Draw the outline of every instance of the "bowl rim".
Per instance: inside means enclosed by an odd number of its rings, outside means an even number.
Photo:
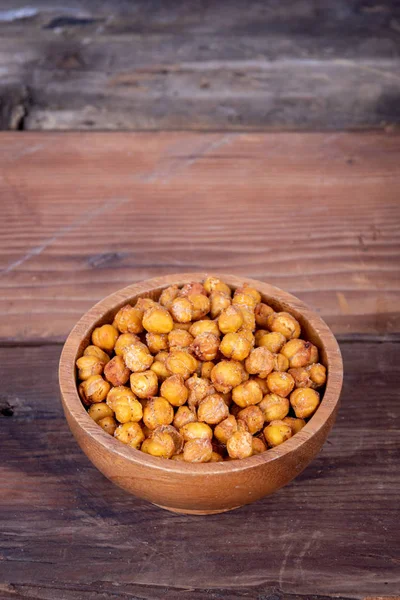
[[[217,273],[193,272],[163,276],[136,282],[109,295],[97,303],[83,315],[68,335],[61,354],[59,365],[59,383],[64,409],[79,427],[100,446],[105,450],[141,467],[146,466],[153,470],[185,475],[222,475],[256,468],[296,452],[322,429],[336,409],[339,402],[343,379],[343,364],[340,350],[335,337],[325,321],[310,308],[296,297],[281,289],[264,282],[246,277]],[[82,341],[108,311],[129,302],[133,296],[144,296],[152,290],[158,290],[174,284],[183,285],[192,281],[200,281],[211,275],[220,278],[234,289],[245,283],[255,287],[262,295],[270,297],[290,312],[299,314],[303,320],[309,322],[323,342],[327,365],[327,383],[320,406],[302,430],[281,445],[245,459],[207,463],[189,463],[157,458],[125,445],[104,431],[91,419],[82,403],[77,390],[75,363]]]

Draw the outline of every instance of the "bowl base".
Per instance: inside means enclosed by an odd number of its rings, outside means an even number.
[[[156,506],[163,509],[171,512],[180,514],[199,515],[207,515],[218,514],[231,511],[241,507],[242,506],[238,506],[226,509],[210,510],[197,510],[181,509],[160,505],[153,503]]]

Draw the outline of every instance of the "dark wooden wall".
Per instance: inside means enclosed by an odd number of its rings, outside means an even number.
[[[318,129],[391,128],[400,123],[400,3],[395,0],[287,0],[248,1],[122,0],[78,0],[67,2],[60,0],[0,0],[0,129],[190,129],[202,130],[283,129]]]

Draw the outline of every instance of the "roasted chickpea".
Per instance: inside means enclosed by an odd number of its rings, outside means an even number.
[[[221,396],[217,394],[212,394],[203,399],[198,406],[197,413],[198,421],[205,422],[211,425],[215,425],[219,423],[223,420],[228,417],[229,413],[228,407]]]
[[[245,362],[245,368],[249,374],[257,374],[260,378],[265,379],[269,373],[273,370],[274,366],[274,356],[267,348],[263,347],[259,347],[252,350]]]
[[[142,317],[143,317],[145,311],[152,307],[157,305],[157,304],[153,299],[147,298],[139,298],[135,304],[135,308],[141,313]]]
[[[122,393],[110,402],[107,396],[107,402],[109,406],[112,404],[112,409],[114,410],[116,419],[121,423],[134,422],[138,422],[142,419],[143,411],[141,403],[135,398],[133,394],[129,394],[127,393]],[[130,390],[127,387],[128,393]]]
[[[249,457],[253,454],[253,444],[252,446],[253,439],[252,435],[248,432],[244,431],[237,431],[228,439],[227,444],[227,450],[230,457],[234,459],[243,459]]]
[[[118,330],[112,325],[106,324],[96,328],[95,329],[92,334],[92,343],[96,346],[107,352],[113,351],[114,347],[119,335]]]
[[[232,305],[235,305],[246,308],[254,313],[255,308],[257,304],[256,299],[250,294],[248,294],[244,291],[238,291],[236,290],[233,297],[232,301]]]
[[[319,363],[308,366],[307,369],[312,383],[311,388],[318,388],[322,386],[326,383],[326,367]]]
[[[195,372],[198,366],[197,361],[192,355],[187,352],[180,350],[172,350],[166,360],[166,367],[172,374],[176,374],[181,375],[185,379],[189,378],[191,374]]]
[[[195,374],[186,381],[186,386],[190,391],[190,397],[192,406],[196,407],[202,399],[211,394],[215,393],[215,391],[209,380],[198,376],[199,375]]]
[[[115,344],[114,351],[117,356],[123,356],[124,350],[135,343],[140,342],[140,338],[137,335],[129,333],[121,334],[118,338]]]
[[[210,276],[206,278],[203,284],[206,291],[209,294],[216,291],[222,292],[230,297],[231,295],[231,290],[228,285],[223,282],[215,277]]]
[[[257,406],[253,405],[245,408],[241,410],[238,414],[238,418],[246,423],[248,430],[251,434],[255,434],[263,428],[264,424],[264,418],[263,411]]]
[[[267,383],[265,379],[262,379],[258,377],[254,377],[253,380],[257,382],[261,389],[263,394],[264,395],[269,393],[269,389]]]
[[[267,332],[262,330],[256,331],[255,340],[256,346],[262,347],[266,347],[270,352],[274,353],[278,353],[286,342],[285,336],[279,332]]]
[[[289,360],[282,354],[281,353],[273,354],[274,358],[274,370],[277,371],[287,371],[289,368]]]
[[[197,419],[195,413],[186,406],[182,406],[178,408],[178,409],[174,417],[173,424],[175,428],[179,430],[183,427],[189,423],[196,422]]]
[[[190,347],[191,350],[198,359],[202,361],[211,361],[215,359],[217,355],[219,348],[220,341],[218,337],[213,334],[209,333],[202,333],[194,338],[194,340]]]
[[[178,297],[172,301],[169,307],[169,310],[173,318],[176,322],[185,323],[189,323],[192,319],[192,305],[188,297]]]
[[[183,455],[186,462],[199,463],[210,462],[213,452],[211,441],[208,439],[193,439],[185,443]]]
[[[240,361],[245,359],[249,354],[252,348],[252,344],[245,336],[238,333],[227,333],[223,338],[220,345],[220,350],[225,357]]]
[[[105,400],[110,389],[110,384],[103,379],[101,375],[92,375],[87,379],[80,384],[78,390],[83,403],[87,406],[93,403],[103,402]]]
[[[111,416],[108,416],[101,419],[97,422],[100,427],[107,433],[110,435],[114,435],[114,433],[118,425],[115,419]]]
[[[143,319],[143,326],[147,332],[151,333],[160,334],[168,334],[173,328],[173,321],[171,315],[167,309],[156,303],[154,306],[148,309],[144,312]]]
[[[192,322],[186,323],[178,323],[174,322],[173,330],[182,330],[189,331],[192,325]]]
[[[210,426],[203,422],[189,422],[180,428],[179,432],[182,436],[185,441],[189,441],[195,439],[207,439],[211,441],[213,434],[213,432]]]
[[[146,335],[146,343],[149,349],[152,354],[156,354],[161,351],[168,350],[168,334],[148,333]]]
[[[132,373],[130,377],[130,384],[132,391],[138,398],[143,399],[152,397],[157,395],[158,389],[158,379],[156,373],[151,370],[138,373]]]
[[[300,324],[292,315],[286,312],[278,312],[270,315],[267,320],[267,324],[269,329],[274,332],[278,332],[283,334],[287,340],[299,337],[301,332]]]
[[[124,403],[128,400],[134,400],[135,396],[132,391],[128,387],[124,386],[117,386],[119,387],[114,387],[109,390],[106,401],[107,405],[115,412],[115,406],[119,403]]]
[[[268,426],[264,428],[264,436],[267,443],[270,447],[274,447],[279,445],[291,437],[292,437],[292,430],[290,426],[281,420],[273,420]]]
[[[252,331],[254,331],[256,327],[255,317],[254,310],[250,309],[243,305],[237,305],[240,309],[242,315],[243,321],[242,329],[246,329]]]
[[[123,352],[123,358],[126,365],[131,371],[136,372],[142,372],[148,370],[151,366],[153,362],[153,357],[150,353],[146,345],[140,342],[136,342],[130,346],[126,347]]]
[[[164,397],[154,397],[146,401],[146,404],[143,410],[143,422],[148,428],[153,430],[162,425],[167,425],[171,424],[174,418],[174,412],[170,403]]]
[[[168,309],[173,301],[178,295],[179,293],[179,289],[177,285],[172,285],[162,291],[162,292],[159,299],[159,303],[163,306]]]
[[[305,367],[300,367],[296,368],[292,368],[288,370],[289,374],[294,378],[296,388],[302,388],[313,387],[313,383],[310,376],[309,370]]]
[[[141,427],[138,422],[129,422],[118,426],[114,433],[114,437],[123,443],[128,445],[134,448],[138,449],[142,443],[145,439],[145,437]]]
[[[258,406],[263,413],[263,417],[266,422],[270,422],[276,420],[282,420],[289,413],[290,406],[288,398],[280,396],[276,394],[266,394]]]
[[[150,370],[156,374],[157,378],[161,381],[163,381],[171,375],[171,373],[166,366],[166,361],[161,360],[157,359],[157,355],[154,361],[150,368]]]
[[[318,361],[318,348],[310,342],[299,339],[292,339],[285,344],[281,350],[281,352],[289,361],[289,366],[292,368],[303,367]]]
[[[236,404],[242,408],[252,405],[258,404],[262,399],[263,395],[260,387],[258,383],[254,380],[249,379],[243,383],[234,388],[232,392],[232,398],[235,404]]]
[[[186,297],[196,295],[202,295],[207,296],[207,293],[202,283],[198,282],[190,282],[192,283],[185,284],[179,291],[179,296],[184,297]]]
[[[192,343],[194,339],[192,335],[187,331],[179,329],[175,329],[168,334],[168,344],[170,349],[179,348],[185,348],[189,347]]]
[[[222,312],[226,309],[231,305],[231,301],[230,297],[223,293],[224,292],[217,292],[219,291],[210,293],[210,314],[212,319],[218,318]]]
[[[175,453],[175,446],[174,441],[172,437],[169,433],[165,432],[158,432],[150,438],[144,440],[141,447],[142,451],[153,456],[164,458],[171,458]]]
[[[143,331],[142,319],[143,315],[142,311],[138,310],[137,308],[127,304],[120,309],[115,316],[114,322],[118,330],[122,333],[130,333],[137,334]]]
[[[166,379],[164,381],[161,385],[160,390],[161,396],[166,399],[167,399],[170,404],[174,406],[181,406],[185,403],[188,398],[189,392],[185,385],[184,380],[182,376],[178,374],[174,374]]]
[[[306,424],[305,420],[300,418],[286,417],[283,420],[283,422],[290,426],[292,430],[293,435],[299,432]]]
[[[255,318],[257,326],[262,329],[266,329],[268,327],[267,320],[270,315],[274,313],[274,309],[264,303],[261,302],[256,305],[255,310]]]
[[[237,423],[236,419],[234,415],[230,414],[229,416],[222,421],[215,427],[214,431],[214,435],[217,440],[223,444],[227,445],[226,444],[229,438],[238,430]]]
[[[104,368],[104,374],[106,379],[114,386],[118,386],[123,385],[128,381],[130,374],[130,370],[127,368],[123,359],[121,356],[115,356],[108,362]]]
[[[89,346],[85,348],[83,355],[86,356],[94,356],[98,358],[105,366],[110,359],[109,355],[98,347],[93,345],[89,345]]]
[[[202,319],[209,312],[210,308],[210,302],[209,298],[205,295],[201,294],[195,294],[187,296],[192,306],[192,320],[195,321]]]
[[[290,403],[295,413],[296,417],[304,419],[312,416],[317,408],[320,402],[320,398],[318,392],[310,388],[298,388],[291,393],[290,398]]]
[[[224,460],[223,457],[220,453],[213,451],[210,458],[209,462],[221,462]]]
[[[100,420],[106,417],[113,417],[114,414],[111,408],[104,402],[99,402],[101,403],[96,403],[91,405],[88,410],[89,415],[96,423]]]
[[[86,380],[93,375],[101,375],[106,364],[97,357],[92,355],[93,356],[82,356],[76,361],[76,365],[78,369],[78,376],[81,381]]]
[[[253,437],[252,441],[252,445],[253,455],[262,453],[266,451],[267,450],[267,446],[266,445],[262,439],[258,437]]]
[[[277,394],[284,397],[288,396],[293,389],[295,384],[293,377],[288,373],[284,372],[274,371],[267,376],[267,382],[269,389],[272,393]]]
[[[183,451],[182,453],[173,455],[171,458],[171,460],[177,461],[180,462],[184,462],[184,456]]]
[[[174,454],[179,454],[183,451],[184,441],[182,436],[179,432],[174,426],[170,425],[163,425],[151,432],[150,436],[152,439],[161,433],[168,433],[172,438],[174,442],[175,450]]]
[[[211,372],[215,365],[215,363],[211,361],[206,361],[202,363],[201,368],[201,377],[206,379],[210,379],[211,377]]]
[[[217,363],[211,372],[211,380],[215,388],[218,392],[227,393],[242,382],[243,368],[240,362],[236,361],[232,361],[222,360],[221,362]]]
[[[237,332],[243,325],[243,318],[241,310],[237,306],[229,305],[226,309],[222,311],[218,318],[218,326],[221,332],[225,334]]]
[[[194,322],[190,327],[189,332],[194,338],[204,333],[210,333],[215,335],[218,337],[220,336],[220,332],[217,323],[208,319],[205,319]]]
[[[238,431],[243,432],[249,432],[249,429],[247,424],[246,421],[242,420],[243,419],[238,418],[238,415],[236,416],[237,420]]]
[[[242,293],[253,297],[255,304],[261,303],[261,294],[254,288],[250,286],[246,283],[243,283],[245,284],[241,287],[240,287],[235,290],[235,295],[242,294]]]

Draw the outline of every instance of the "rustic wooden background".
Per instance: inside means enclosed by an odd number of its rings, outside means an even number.
[[[70,0],[0,0],[0,129],[180,129],[213,130],[307,129],[380,128],[397,126],[400,121],[400,4],[397,0],[284,0],[212,1],[208,0]]]

